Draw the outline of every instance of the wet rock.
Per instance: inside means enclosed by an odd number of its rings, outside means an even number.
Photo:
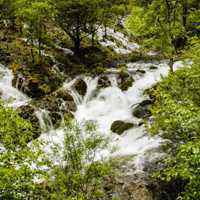
[[[32,125],[33,129],[33,135],[34,133],[33,137],[35,138],[39,137],[40,133],[41,133],[39,121],[36,115],[35,114],[35,108],[33,106],[29,105],[24,105],[26,106],[20,106],[22,107],[18,108],[19,115],[23,118],[30,121]]]
[[[87,91],[87,85],[84,80],[80,79],[76,80],[73,86],[74,86],[74,87],[80,95],[85,96],[85,95]]]
[[[98,83],[98,87],[99,89],[102,88],[110,87],[111,85],[111,83],[108,77],[106,76],[101,76],[100,78],[99,76]]]
[[[125,131],[129,129],[134,127],[134,124],[132,123],[124,122],[119,120],[114,122],[113,123],[111,126],[111,131],[120,135]]]
[[[134,80],[131,75],[127,72],[125,71],[121,71],[120,73],[117,81],[120,89],[123,91],[128,90],[129,87],[132,87]]]
[[[69,91],[61,90],[59,90],[41,99],[36,102],[36,107],[38,107],[42,109],[48,110],[53,124],[55,128],[57,128],[59,127],[64,115],[66,116],[70,116],[74,115],[72,113],[76,111],[76,105],[72,96],[71,96]]]
[[[57,98],[61,98],[65,101],[74,101],[73,97],[72,96],[68,91],[62,90],[58,90],[55,95]]]
[[[139,104],[139,105],[134,108],[133,112],[133,116],[134,116],[138,118],[145,118],[151,116],[150,107],[150,106],[152,103],[152,101],[150,100],[144,100],[144,101]]]
[[[15,76],[13,80],[12,81],[12,85],[23,92],[28,96],[32,98],[40,98],[46,94],[45,91],[51,92],[48,90],[49,86],[47,85],[42,84],[40,80],[36,78],[30,77],[23,77],[20,73],[20,75],[15,74]]]
[[[158,67],[154,65],[152,65],[148,68],[151,70],[155,70],[159,68]]]
[[[4,50],[2,49],[0,49],[0,62],[2,62],[6,64],[8,64],[10,61],[10,57],[11,55]]]
[[[147,72],[144,70],[139,69],[135,72],[137,72],[141,74],[145,74]]]
[[[134,83],[134,79],[131,77],[128,78],[123,82],[119,85],[121,86],[119,86],[122,91],[124,91],[128,90],[128,88],[132,87],[133,83]]]
[[[26,93],[27,95],[33,98],[39,98],[45,95],[45,94],[40,87],[40,81],[36,80],[31,80],[29,81],[28,82],[27,87],[28,89]]]

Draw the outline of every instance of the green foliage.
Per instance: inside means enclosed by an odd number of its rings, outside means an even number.
[[[65,134],[64,157],[64,165],[55,167],[52,173],[53,180],[50,181],[51,194],[51,198],[54,199],[81,200],[100,199],[105,196],[105,192],[103,188],[104,176],[111,174],[111,163],[102,157],[101,159],[100,153],[108,148],[108,140],[96,133],[96,130],[94,125],[90,123],[87,124],[84,130],[84,136],[83,136],[79,127],[75,124],[70,124],[65,128],[66,136]],[[60,154],[60,150],[56,153]]]
[[[175,157],[169,157],[169,158],[165,160],[165,164],[168,166],[163,170],[154,174],[154,176],[164,181],[170,182],[176,179],[182,180],[186,182],[185,190],[181,193],[180,192],[179,197],[184,200],[196,200],[200,198],[200,193],[199,189],[200,185],[200,175],[199,177],[200,171],[200,141],[199,139],[187,143],[182,145],[177,149],[177,153]]]
[[[118,16],[124,12],[124,8],[123,6],[128,1],[123,1],[115,0],[111,1],[99,0],[78,0],[74,1],[68,0],[52,0],[52,4],[54,5],[56,11],[56,15],[55,19],[57,24],[69,35],[74,44],[75,50],[78,52],[80,48],[82,39],[90,35],[92,36],[93,41],[95,36],[98,28],[102,25],[106,26],[109,24],[113,23],[117,20],[117,16]]]
[[[173,57],[174,55],[179,49],[181,45],[184,46],[184,42],[182,41],[178,45],[178,38],[187,38],[187,34],[191,33],[188,28],[193,21],[194,20],[198,19],[199,14],[198,8],[194,8],[193,1],[180,1],[174,0],[170,1],[160,0],[155,0],[142,3],[138,1],[136,1],[132,11],[132,15],[128,18],[127,23],[128,28],[134,35],[139,36],[143,36],[144,42],[144,46],[149,47],[155,47],[153,48],[163,51],[161,52],[170,57]]]
[[[199,66],[193,66],[192,70],[189,68],[180,70],[173,75],[171,75],[160,84],[159,85],[155,95],[157,100],[155,107],[152,111],[155,117],[155,122],[151,129],[156,133],[160,128],[166,137],[177,140],[177,139],[185,141],[198,137],[199,137],[200,123],[200,114],[199,103],[200,87],[199,89],[200,81],[200,73]]]
[[[15,19],[14,10],[14,2],[11,0],[0,0],[0,22],[3,23],[6,21],[8,24],[9,20],[13,20]]]
[[[43,145],[35,141],[28,143],[32,138],[32,128],[30,123],[22,119],[15,111],[10,108],[6,108],[1,105],[0,110],[1,127],[0,132],[0,142],[1,146],[0,159],[0,198],[7,200],[36,199],[52,199],[85,200],[102,198],[105,196],[104,185],[104,178],[112,173],[111,162],[103,158],[101,154],[104,150],[108,150],[108,140],[97,133],[94,125],[90,123],[86,124],[84,130],[84,135],[77,124],[70,122],[67,123],[64,129],[65,133],[64,149],[60,148],[56,145],[52,147],[54,158],[58,157],[64,159],[60,161],[59,165],[54,165],[44,153],[42,149]]]
[[[25,31],[25,35],[27,36],[28,40],[32,45],[36,45],[37,48],[39,52],[40,60],[41,58],[42,43],[46,36],[46,26],[49,19],[50,21],[53,16],[53,8],[49,2],[48,0],[42,1],[34,0],[16,0],[15,7],[16,5],[16,15],[21,19],[24,24],[23,27]]]
[[[1,147],[0,156],[0,198],[5,199],[23,199],[31,197],[37,196],[40,190],[35,183],[34,178],[42,179],[45,175],[45,171],[39,170],[39,168],[35,168],[32,166],[41,166],[45,163],[43,159],[38,160],[38,157],[41,157],[42,151],[39,150],[38,145],[32,145],[36,150],[31,149],[27,144],[32,139],[32,128],[31,124],[20,117],[15,111],[10,108],[4,108],[1,102],[0,109],[0,143]]]
[[[20,146],[26,146],[27,142],[31,140],[32,138],[32,127],[30,123],[24,120],[11,108],[7,108],[3,106],[2,101],[0,104],[0,143],[3,144],[4,147],[7,148],[14,150],[18,148]]]
[[[171,140],[172,141],[170,153],[165,161],[165,168],[154,175],[158,178],[167,182],[172,182],[175,180],[181,180],[186,183],[183,192],[179,190],[179,195],[186,200],[193,200],[200,199],[200,195],[199,191],[200,185],[200,143],[200,84],[199,51],[199,42],[195,37],[191,41],[192,47],[186,52],[186,56],[190,55],[193,60],[193,65],[179,70],[175,73],[162,81],[158,86],[154,94],[156,98],[156,102],[152,109],[154,120],[151,130],[154,133],[161,133],[163,137]]]

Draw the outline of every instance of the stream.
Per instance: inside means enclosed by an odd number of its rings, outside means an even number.
[[[110,86],[98,89],[98,81],[99,77],[90,77],[80,76],[71,81],[67,81],[63,84],[62,89],[70,91],[78,108],[74,114],[75,119],[81,126],[87,121],[92,121],[96,123],[98,132],[111,138],[111,144],[117,146],[117,150],[111,156],[125,156],[134,155],[134,164],[137,170],[143,170],[146,164],[155,160],[163,156],[163,152],[160,152],[159,148],[165,141],[158,135],[153,137],[149,135],[144,125],[140,123],[141,119],[134,117],[132,113],[134,108],[143,101],[149,99],[148,95],[144,94],[145,90],[151,88],[170,72],[169,71],[168,60],[158,61],[145,62],[141,61],[127,64],[127,70],[131,77],[135,80],[133,84],[127,91],[123,91],[119,88],[117,79],[118,77],[119,70],[115,68],[110,68],[105,75],[110,80],[111,84]],[[26,95],[12,86],[13,73],[6,67],[0,64],[0,91],[2,98],[8,106],[15,108],[28,104],[30,100]],[[36,114],[39,120],[42,130],[49,130],[42,133],[39,139],[49,143],[44,148],[45,151],[49,153],[53,144],[57,144],[63,147],[64,136],[64,132],[62,128],[54,129],[47,110],[42,110],[38,108]],[[134,127],[125,131],[120,135],[113,133],[110,128],[112,123],[117,120],[133,123]],[[136,43],[128,44],[126,37],[122,42],[123,35],[109,30],[109,33],[113,35],[121,41],[127,48],[125,49],[114,47],[117,52],[128,51],[140,48]],[[73,86],[73,83],[79,78],[83,79],[87,85],[87,93],[83,96],[80,95]],[[175,70],[184,65],[180,62],[178,62],[173,65]],[[110,42],[109,40],[107,43],[101,45],[109,46]],[[142,69],[144,73],[140,73]]]

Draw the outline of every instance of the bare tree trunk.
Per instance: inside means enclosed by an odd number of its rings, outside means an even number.
[[[104,40],[104,42],[107,37],[107,26],[105,25],[104,29],[104,33],[103,40]]]
[[[35,60],[33,50],[31,47],[31,52],[32,64],[36,63],[35,62]]]
[[[174,66],[174,59],[172,58],[170,58],[169,66],[170,68],[170,73],[174,73],[173,64]]]
[[[188,11],[188,1],[186,0],[185,1],[183,5],[183,14],[182,19],[183,21],[183,25],[187,31],[187,25]]]

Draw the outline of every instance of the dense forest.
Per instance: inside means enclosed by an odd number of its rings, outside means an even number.
[[[0,0],[0,159],[0,199],[5,200],[115,200],[200,200],[200,0]]]

